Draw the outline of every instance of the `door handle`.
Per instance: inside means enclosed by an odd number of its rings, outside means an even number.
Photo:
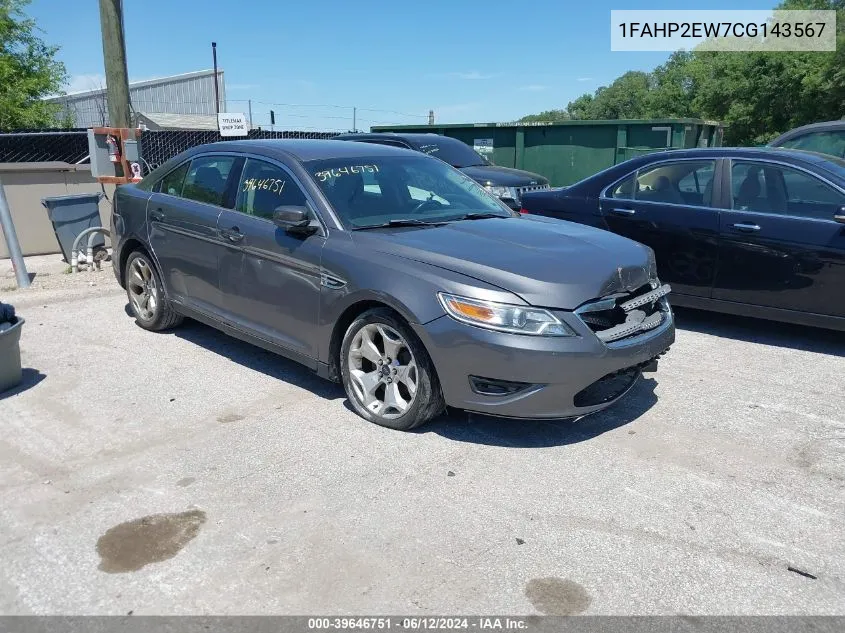
[[[626,216],[632,216],[636,214],[636,210],[628,208],[613,208],[609,211],[615,215]]]
[[[166,216],[161,209],[157,209],[150,212],[150,218],[155,221],[159,221],[160,222],[165,220]]]
[[[755,232],[761,230],[761,228],[759,225],[752,223],[736,223],[731,226],[741,231],[748,232]]]
[[[244,238],[244,234],[242,234],[237,226],[235,226],[228,229],[220,229],[219,232],[221,236],[225,237],[229,240],[233,242],[239,242]]]

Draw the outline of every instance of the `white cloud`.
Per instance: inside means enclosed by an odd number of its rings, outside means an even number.
[[[548,89],[548,85],[536,84],[531,84],[525,85],[519,88],[520,91],[525,91],[536,92],[543,91]]]
[[[576,79],[576,81],[581,82],[588,82],[593,81],[593,78],[591,77],[580,77]]]

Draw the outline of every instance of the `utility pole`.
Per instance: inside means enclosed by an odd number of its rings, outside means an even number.
[[[352,130],[353,132],[357,132],[357,107],[353,107],[353,123]]]
[[[216,42],[212,42],[213,65],[214,81],[215,107],[215,113],[219,115],[219,97],[218,78],[218,74]]]
[[[113,127],[130,128],[131,124],[130,102],[124,32],[122,0],[99,0],[102,39],[109,117],[109,125]]]
[[[250,131],[253,127],[252,122],[252,104],[251,99],[248,100],[249,123],[249,127]]]
[[[2,183],[0,181],[0,227],[4,233],[9,254],[15,274],[18,287],[22,288],[26,288],[30,286],[30,280],[21,251],[10,210]]]
[[[434,111],[433,109],[429,111],[428,124],[430,125],[434,125],[435,121],[434,115]]]

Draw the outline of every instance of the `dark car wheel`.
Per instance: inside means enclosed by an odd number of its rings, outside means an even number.
[[[130,254],[125,267],[125,283],[131,311],[135,318],[138,325],[145,329],[153,331],[159,331],[173,328],[182,322],[183,317],[174,311],[165,295],[159,274],[148,255],[140,251],[136,251]]]
[[[410,430],[435,418],[444,410],[445,405],[436,373],[430,358],[424,347],[410,327],[390,309],[376,308],[361,314],[348,328],[341,347],[340,362],[343,385],[352,406],[357,413],[371,422],[398,430]]]

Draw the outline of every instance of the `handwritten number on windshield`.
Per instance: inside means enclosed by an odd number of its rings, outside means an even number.
[[[338,168],[334,168],[318,172],[315,173],[315,177],[322,183],[331,178],[337,178],[346,175],[368,173],[375,173],[379,171],[378,165],[349,165]]]

